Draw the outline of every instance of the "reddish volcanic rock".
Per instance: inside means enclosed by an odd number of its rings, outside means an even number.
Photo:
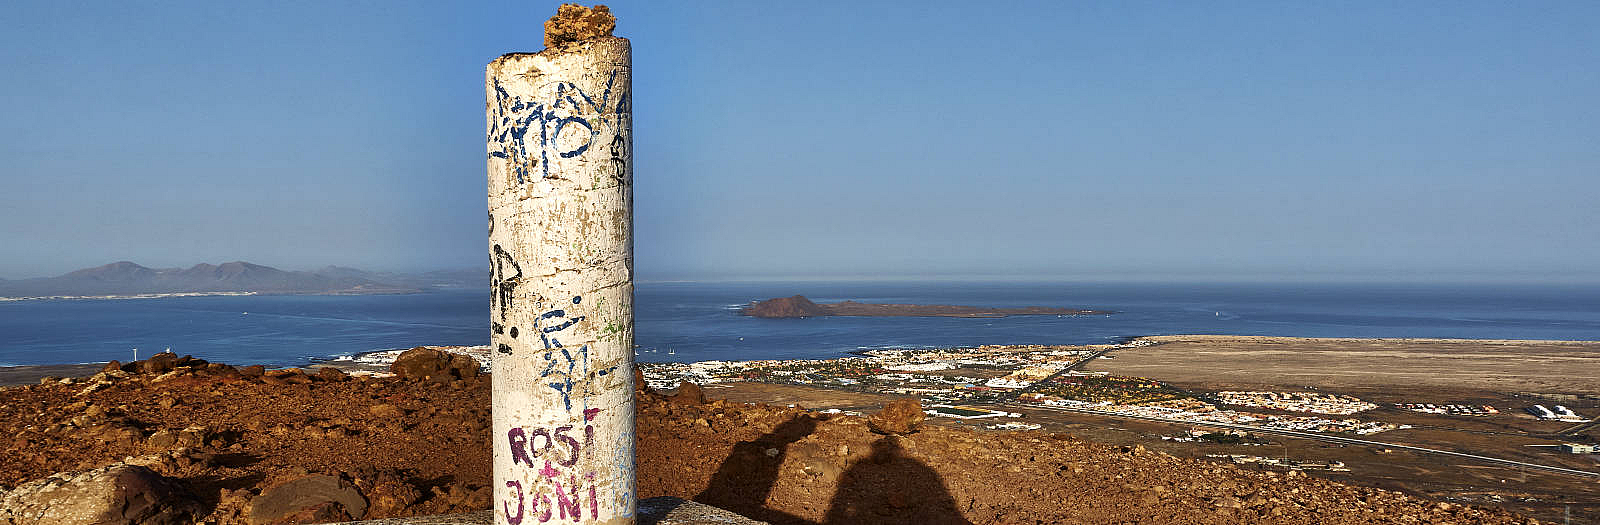
[[[396,358],[391,367],[391,372],[402,379],[419,380],[430,380],[447,383],[457,380],[470,380],[478,377],[480,365],[474,358],[424,347],[417,347],[406,351]]]
[[[741,311],[743,315],[766,318],[788,318],[826,316],[831,314],[825,309],[801,295],[796,295],[791,297],[778,298],[755,302]]]
[[[890,402],[884,406],[882,410],[870,416],[867,421],[870,428],[875,431],[887,434],[907,434],[915,432],[921,427],[926,415],[923,410],[919,399],[909,398]]]
[[[104,385],[86,391],[85,381],[11,387],[0,391],[0,525],[19,512],[32,516],[47,507],[64,513],[25,523],[209,523],[229,525],[460,513],[490,509],[493,492],[490,381],[421,381],[396,377],[359,376],[337,382],[291,372],[251,377],[108,375]],[[909,430],[921,411],[908,399],[870,418],[716,400],[683,404],[636,381],[637,496],[697,497],[727,510],[773,523],[855,523],[929,525],[948,523],[1370,524],[1423,523],[1532,524],[1502,509],[1431,500],[1387,490],[1165,455],[1145,448],[1091,443],[1062,433],[972,431],[925,422],[917,432],[886,437],[881,431]],[[66,490],[81,470],[126,459],[173,483],[149,482],[135,492]],[[95,521],[66,521],[66,512]],[[112,522],[94,508],[111,509]],[[109,506],[89,506],[90,497]]]

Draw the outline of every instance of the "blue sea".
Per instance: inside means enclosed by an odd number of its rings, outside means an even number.
[[[636,338],[640,361],[679,361],[838,357],[860,349],[943,347],[988,344],[1078,344],[1111,342],[1131,336],[1169,334],[1227,334],[1321,337],[1407,337],[1503,339],[1600,340],[1600,285],[1287,284],[850,282],[747,282],[739,283],[640,283],[636,288]],[[130,360],[136,347],[143,356],[166,349],[224,363],[298,366],[317,360],[375,350],[427,345],[480,345],[488,342],[488,289],[400,295],[338,296],[232,296],[118,300],[55,300],[0,303],[0,366]],[[998,319],[924,318],[870,318],[754,319],[736,314],[749,301],[802,293],[818,303],[848,300],[881,303],[955,304],[981,306],[1052,306],[1116,311],[1108,316],[1021,316]]]

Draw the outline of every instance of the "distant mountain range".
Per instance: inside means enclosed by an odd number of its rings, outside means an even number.
[[[381,294],[421,292],[427,289],[487,286],[488,272],[464,270],[408,274],[369,272],[352,268],[331,266],[314,271],[290,271],[239,261],[215,265],[203,263],[187,268],[152,269],[132,262],[123,261],[80,270],[55,277],[14,280],[0,279],[0,298],[59,296],[111,296],[153,294],[242,292],[270,294]]]

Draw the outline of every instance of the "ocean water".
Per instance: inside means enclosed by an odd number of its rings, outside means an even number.
[[[859,349],[940,347],[991,344],[1077,344],[1109,342],[1132,336],[1167,334],[1224,334],[1323,337],[1420,337],[1498,339],[1600,340],[1600,285],[1280,284],[1080,283],[751,282],[747,283],[643,283],[636,286],[636,341],[641,362],[838,357]],[[0,303],[0,365],[79,363],[132,358],[134,347],[145,355],[170,347],[176,352],[228,363],[296,366],[318,359],[375,350],[425,345],[475,345],[488,343],[488,294],[486,290],[375,296],[276,296],[198,297],[126,300],[56,300]],[[861,302],[1070,307],[1117,311],[1109,316],[1020,316],[997,319],[921,318],[871,318],[753,319],[736,314],[749,301],[796,294],[824,303],[849,299]]]

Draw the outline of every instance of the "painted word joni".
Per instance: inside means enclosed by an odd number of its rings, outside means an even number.
[[[587,506],[591,519],[599,520],[600,501],[593,471],[578,472],[579,458],[593,457],[594,431],[592,422],[601,409],[591,408],[583,411],[585,425],[582,431],[582,442],[573,435],[575,426],[525,429],[520,427],[510,429],[506,434],[513,465],[521,465],[536,472],[534,490],[526,490],[521,481],[507,480],[505,486],[513,491],[501,506],[509,524],[519,525],[528,517],[536,517],[538,522],[545,523],[553,519],[581,521],[583,512],[583,495],[587,494]],[[544,492],[547,482],[551,491],[549,495]]]
[[[550,100],[540,102],[524,101],[521,97],[510,95],[496,78],[493,82],[492,124],[487,137],[489,142],[502,145],[501,150],[489,152],[489,156],[509,160],[518,185],[530,181],[533,167],[539,170],[539,177],[552,178],[549,164],[552,153],[559,158],[571,158],[588,152],[603,128],[609,127],[614,135],[620,136],[626,132],[621,121],[628,112],[628,93],[622,90],[613,91],[618,71],[613,69],[599,98],[592,96],[571,82],[556,82]],[[613,156],[618,155],[613,144]]]

